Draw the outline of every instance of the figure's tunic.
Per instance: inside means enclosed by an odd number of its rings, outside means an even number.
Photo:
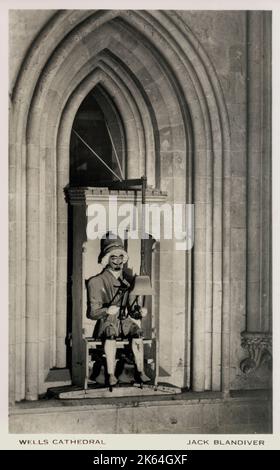
[[[97,320],[93,336],[98,338],[115,336],[120,337],[139,336],[141,329],[136,321],[129,316],[130,311],[130,307],[135,297],[129,294],[129,290],[131,281],[126,278],[122,271],[118,280],[107,266],[100,274],[91,278],[87,283],[88,299],[87,316],[93,320]],[[125,308],[125,311],[128,316],[120,321],[119,315],[107,315],[107,308],[112,305]]]

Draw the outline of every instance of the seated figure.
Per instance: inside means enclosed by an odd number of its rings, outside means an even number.
[[[144,357],[143,332],[139,324],[138,320],[147,314],[147,309],[139,306],[134,297],[130,294],[131,286],[131,282],[125,274],[123,268],[128,259],[128,255],[124,248],[122,240],[109,232],[105,238],[101,239],[101,252],[99,257],[99,261],[104,268],[102,272],[89,280],[87,285],[88,291],[88,304],[87,317],[93,320],[97,320],[94,332],[94,337],[101,339],[104,343],[104,348],[105,352],[110,386],[116,385],[117,381],[115,374],[116,350],[116,338],[129,339],[140,383],[151,381],[144,371]]]

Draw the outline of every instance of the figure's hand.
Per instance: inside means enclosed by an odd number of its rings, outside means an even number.
[[[119,312],[119,307],[115,305],[111,305],[107,310],[107,314],[110,315],[117,315]]]
[[[147,308],[145,307],[141,307],[141,313],[142,317],[146,317],[148,312]]]
[[[130,313],[130,316],[135,319],[137,320],[141,320],[143,316],[147,315],[146,314],[147,313],[147,309],[140,307],[142,306],[136,305],[135,305],[133,309]],[[146,312],[144,315],[142,314],[143,310],[146,311]]]

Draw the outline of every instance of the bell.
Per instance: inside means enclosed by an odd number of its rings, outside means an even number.
[[[153,295],[154,293],[153,289],[151,285],[150,277],[147,275],[136,275],[135,277],[134,286],[131,292],[133,295],[138,296],[142,296]]]
[[[106,380],[105,377],[105,367],[103,364],[100,369],[99,373],[95,378],[95,382],[100,385],[105,385]]]
[[[119,384],[120,383],[126,383],[130,384],[134,382],[134,374],[135,368],[134,364],[129,364],[125,363],[123,366],[123,369],[121,373],[118,377]]]

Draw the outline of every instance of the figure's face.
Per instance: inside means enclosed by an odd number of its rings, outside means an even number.
[[[123,268],[124,261],[124,257],[121,253],[120,255],[112,255],[110,256],[108,264],[110,268],[114,271],[121,271]]]

